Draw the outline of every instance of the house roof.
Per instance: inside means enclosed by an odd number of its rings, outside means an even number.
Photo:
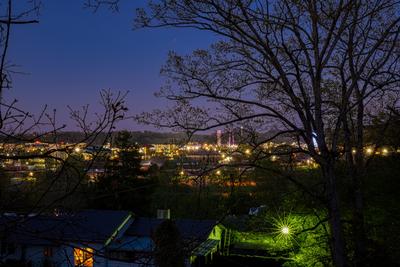
[[[214,253],[219,250],[218,249],[219,244],[219,240],[209,239],[199,245],[198,247],[193,250],[192,255],[201,256],[206,256],[210,254]]]
[[[120,250],[142,252],[150,252],[154,250],[153,235],[158,226],[165,220],[161,219],[142,217],[137,217],[133,222],[125,233],[123,238],[114,242],[110,245],[109,249],[114,250]],[[176,219],[178,220],[174,220],[179,231],[188,249],[190,250],[194,248],[199,244],[206,240],[213,229],[217,222],[212,220]]]
[[[132,216],[131,212],[123,211],[95,210],[85,210],[80,212],[57,215],[52,214],[42,215],[22,215],[8,214],[0,216],[0,234],[4,239],[18,243],[35,245],[44,244],[53,244],[69,242],[84,243],[104,243],[112,237],[116,230]]]
[[[214,227],[218,223],[213,220],[204,220],[182,219],[177,219],[173,221],[175,221],[177,228],[178,228],[183,239],[190,240],[197,240],[202,241],[206,240],[208,236]],[[142,217],[138,217],[140,218],[136,218],[126,232],[126,235],[130,236],[145,237],[151,237],[156,229],[165,219],[161,219]]]

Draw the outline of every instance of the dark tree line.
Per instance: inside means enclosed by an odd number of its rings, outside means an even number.
[[[240,126],[249,132],[275,127],[281,130],[274,138],[282,134],[291,134],[298,147],[290,153],[304,153],[311,156],[320,167],[325,190],[323,195],[317,198],[327,209],[329,216],[332,258],[335,266],[366,266],[366,241],[363,190],[366,167],[370,160],[365,151],[365,128],[372,123],[374,117],[383,112],[387,114],[398,107],[399,63],[399,2],[390,0],[306,1],[273,1],[241,0],[233,1],[211,0],[194,1],[178,0],[149,1],[148,8],[139,9],[136,18],[137,27],[164,27],[191,28],[211,32],[221,38],[207,50],[198,49],[190,55],[184,56],[171,52],[162,72],[169,80],[161,90],[160,95],[177,103],[175,108],[141,115],[138,120],[159,126],[177,128],[191,133],[223,126]],[[344,227],[344,212],[351,209],[352,241],[354,248],[354,257],[347,249]],[[348,186],[353,196],[351,203],[343,204],[338,186],[343,176],[350,181]],[[342,175],[337,171],[338,162],[346,161],[346,172]],[[210,104],[206,107],[200,103],[199,99],[208,100]],[[380,135],[385,135],[385,127]]]

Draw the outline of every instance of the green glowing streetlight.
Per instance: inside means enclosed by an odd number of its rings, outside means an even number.
[[[290,234],[290,230],[288,226],[283,226],[281,229],[281,233],[285,235],[289,235]]]
[[[299,229],[298,224],[296,217],[290,214],[286,215],[284,214],[272,218],[273,229],[273,233],[275,234],[276,241],[281,243],[284,246],[291,246],[295,241],[296,243],[296,233],[297,233]]]

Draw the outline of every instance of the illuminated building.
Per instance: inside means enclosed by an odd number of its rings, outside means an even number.
[[[222,145],[222,130],[217,130],[216,136],[217,138],[217,144],[216,142],[217,146],[221,147],[220,146]]]

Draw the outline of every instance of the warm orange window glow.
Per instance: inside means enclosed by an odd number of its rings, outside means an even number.
[[[93,249],[89,248],[74,248],[74,265],[77,267],[93,267]]]
[[[53,256],[53,252],[51,247],[45,247],[44,250],[44,256],[47,257],[51,257]]]

